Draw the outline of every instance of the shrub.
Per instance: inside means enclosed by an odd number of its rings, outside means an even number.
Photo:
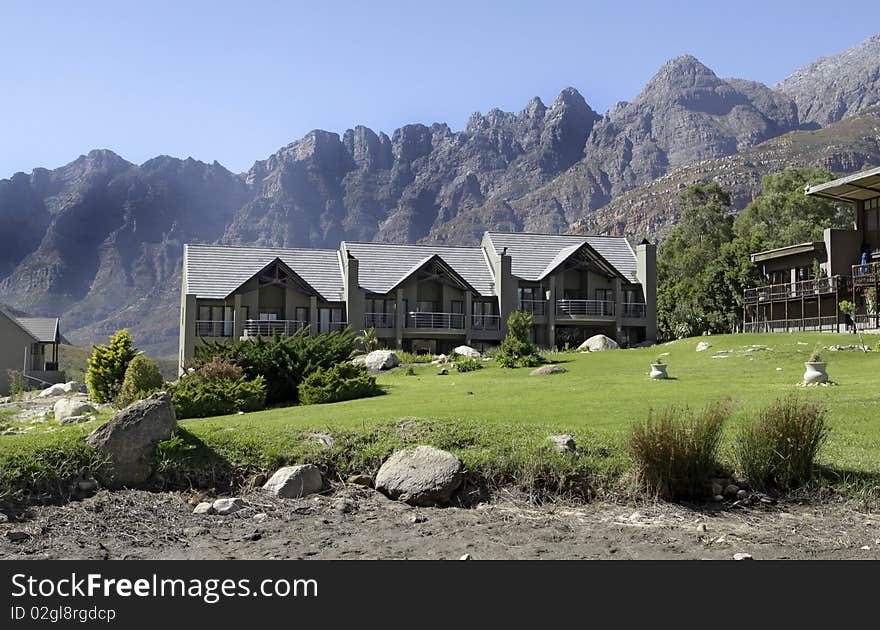
[[[205,382],[220,381],[224,380],[231,381],[237,380],[244,375],[242,368],[219,357],[214,357],[186,377],[191,382]]]
[[[20,370],[9,369],[7,371],[9,387],[9,392],[11,397],[15,398],[23,394],[27,390],[23,372]]]
[[[88,361],[87,384],[92,397],[98,403],[113,402],[120,392],[128,365],[138,352],[128,331],[124,329],[118,331],[111,336],[107,345],[94,345],[92,354]]]
[[[468,372],[482,369],[484,366],[482,361],[478,359],[469,357],[459,357],[455,363],[455,369],[459,372]]]
[[[133,358],[127,367],[121,388],[115,404],[120,408],[125,407],[142,398],[149,392],[154,391],[162,386],[164,382],[157,363],[144,355],[140,354]]]
[[[378,395],[381,391],[377,385],[375,377],[369,374],[365,367],[354,365],[348,362],[343,362],[326,369],[320,368],[308,375],[299,387],[299,399],[302,404],[318,404],[335,402]]]
[[[354,339],[359,344],[364,348],[365,352],[369,353],[379,348],[379,340],[376,334],[375,328],[371,327],[361,331],[363,332]]]
[[[847,300],[840,300],[838,307],[839,311],[844,314],[850,314],[854,311],[854,306],[852,302]]]
[[[246,412],[262,410],[265,406],[266,388],[263,378],[259,376],[253,379],[243,377],[233,380],[224,379],[216,380],[192,380],[186,377],[169,387],[178,419],[197,417],[206,417],[231,414],[239,411]]]
[[[668,500],[679,498],[702,496],[719,467],[717,456],[724,423],[731,413],[729,401],[720,401],[707,405],[701,412],[693,413],[687,408],[681,409],[673,407],[667,408],[655,417],[652,410],[645,422],[634,425],[628,440],[627,449],[633,461],[638,481],[643,488]]]
[[[541,363],[541,358],[536,348],[529,340],[530,333],[533,321],[533,317],[531,313],[520,311],[514,311],[507,320],[508,332],[495,356],[497,363],[502,367],[510,368],[517,367],[533,367]]]
[[[417,354],[399,350],[395,350],[395,351],[401,364],[416,364],[431,363],[434,359],[434,355],[426,353],[422,354]]]
[[[273,404],[297,401],[299,388],[305,377],[319,369],[326,369],[341,362],[349,360],[354,351],[354,339],[350,330],[318,335],[311,338],[308,329],[301,329],[291,336],[285,337],[278,335],[271,338],[259,337],[253,340],[244,340],[231,344],[220,341],[207,341],[196,349],[196,366],[206,363],[217,356],[241,368],[245,376],[252,379],[262,375],[266,386],[266,404]]]
[[[734,454],[737,466],[744,478],[755,488],[776,487],[782,489],[790,489],[800,486],[811,479],[817,455],[827,436],[827,429],[825,419],[826,411],[820,404],[808,401],[801,401],[795,396],[778,400],[762,410],[756,419],[742,426],[735,439]]]

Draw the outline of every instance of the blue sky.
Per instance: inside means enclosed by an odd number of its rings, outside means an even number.
[[[405,123],[443,121],[460,130],[472,112],[496,107],[517,112],[535,94],[549,104],[563,87],[574,85],[600,114],[618,100],[631,100],[666,59],[684,53],[693,54],[721,76],[737,76],[772,84],[816,57],[842,51],[880,30],[880,3],[874,2],[696,2],[517,2],[381,2],[164,1],[86,1],[80,2],[0,0],[0,178],[38,166],[55,168],[94,148],[109,148],[137,164],[161,153],[218,162],[239,172],[315,127],[338,132],[360,123],[388,133]]]

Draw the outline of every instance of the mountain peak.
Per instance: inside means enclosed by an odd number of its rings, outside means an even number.
[[[692,55],[681,55],[668,60],[654,75],[636,99],[637,101],[649,98],[667,98],[672,94],[696,88],[713,88],[724,82],[710,69]]]

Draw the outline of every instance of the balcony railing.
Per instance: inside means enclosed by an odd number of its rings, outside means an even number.
[[[318,327],[318,334],[326,334],[332,332],[340,332],[346,329],[348,325],[348,321],[338,321],[334,322],[319,322]]]
[[[280,334],[284,336],[290,336],[309,325],[308,321],[296,320],[249,320],[244,321],[243,332],[246,336],[272,336],[276,334]]]
[[[839,276],[832,276],[786,283],[766,285],[766,286],[749,288],[744,291],[744,303],[749,304],[779,300],[783,300],[835,293],[846,288],[846,278]]]
[[[622,315],[624,318],[637,319],[642,319],[646,317],[646,303],[622,303]]]
[[[395,328],[395,320],[394,313],[365,313],[365,328]]]
[[[196,336],[203,337],[231,337],[233,334],[233,322],[220,320],[196,320]]]
[[[500,315],[472,315],[471,324],[471,330],[482,330],[495,331],[500,330]]]
[[[567,300],[557,300],[556,307],[556,312],[558,316],[566,316],[572,318],[603,317],[614,317],[615,305],[614,301],[594,300],[565,299]]]
[[[519,300],[519,310],[531,313],[536,316],[541,316],[545,315],[546,309],[546,300]]]
[[[406,328],[427,329],[464,329],[464,313],[419,312],[410,312],[407,317]]]
[[[871,286],[875,285],[880,279],[880,263],[870,263],[863,265],[854,265],[852,268],[852,276],[854,285],[858,287]]]
[[[747,333],[761,333],[807,331],[828,331],[833,332],[839,330],[840,324],[837,316],[828,316],[826,317],[820,317],[779,319],[748,322],[744,323],[743,327],[743,331]]]

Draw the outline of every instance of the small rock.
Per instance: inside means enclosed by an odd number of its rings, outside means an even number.
[[[86,422],[92,419],[92,416],[80,415],[75,416],[71,416],[63,419],[60,422],[61,425],[69,425],[81,423]]]
[[[728,497],[735,497],[738,493],[740,489],[737,485],[733,484],[728,484],[725,488],[723,494]]]
[[[236,497],[231,498],[223,498],[215,500],[212,505],[215,512],[220,515],[229,515],[243,508],[246,504],[243,499]]]
[[[246,535],[242,537],[241,541],[257,541],[262,538],[262,534],[258,531],[254,531],[254,532]]]
[[[733,555],[733,559],[737,561],[746,560],[753,560],[753,556],[747,553],[737,553]]]
[[[298,498],[321,491],[323,487],[323,479],[319,469],[311,464],[287,466],[277,470],[262,488],[280,498]]]
[[[319,444],[323,448],[327,450],[332,449],[335,443],[335,438],[331,434],[323,432],[313,432],[308,435],[308,441]]]
[[[567,371],[564,367],[556,365],[548,365],[537,368],[530,373],[530,376],[536,376],[558,374],[564,373]]]
[[[576,443],[572,435],[564,434],[552,435],[548,436],[548,440],[552,443],[556,451],[561,454],[572,454],[576,452]]]
[[[710,343],[701,341],[696,346],[696,352],[702,352],[712,347]]]
[[[862,550],[865,551],[870,551],[871,549],[871,547],[867,545],[865,545],[859,548]]]
[[[30,534],[20,531],[9,531],[5,534],[7,539],[11,542],[22,542],[31,538]]]
[[[77,482],[77,488],[79,492],[84,493],[88,493],[96,491],[98,488],[98,482],[93,479],[88,479],[86,480],[81,480]]]
[[[373,487],[373,479],[369,475],[361,474],[355,474],[348,477],[347,483],[366,487],[371,488]]]
[[[748,493],[746,490],[740,489],[737,493],[736,495],[738,500],[742,500],[748,497]]]
[[[343,498],[335,500],[332,506],[335,511],[342,514],[347,514],[355,511],[356,507],[355,502],[350,499],[346,498]]]
[[[707,525],[704,523],[699,523],[696,528],[698,532],[704,533],[707,532]]]
[[[427,518],[421,515],[413,515],[410,519],[412,523],[416,524],[423,523],[427,521]]]
[[[258,513],[253,516],[253,520],[258,523],[263,523],[267,521],[269,517],[267,513],[266,513],[260,512],[262,513]]]
[[[426,445],[396,451],[380,467],[375,482],[376,488],[391,498],[405,502],[415,506],[447,505],[463,480],[464,466],[460,459],[451,453]]]
[[[0,523],[6,523],[9,521],[9,517],[4,513],[0,512]]]
[[[444,368],[442,368],[438,373],[438,375],[442,376],[447,375],[449,374],[448,369]]]
[[[214,508],[212,503],[208,502],[199,502],[193,510],[193,514],[210,514],[214,513]]]
[[[713,500],[716,502],[723,502],[724,500],[724,496],[720,494],[713,496]]]
[[[471,555],[467,553],[465,553],[458,559],[464,561],[473,559],[472,558]]]
[[[712,483],[712,495],[719,495],[723,494],[724,486],[720,483],[722,482],[714,481]]]
[[[183,529],[184,535],[189,536],[195,536],[207,534],[210,530],[206,527],[202,526],[195,527],[187,527]]]

